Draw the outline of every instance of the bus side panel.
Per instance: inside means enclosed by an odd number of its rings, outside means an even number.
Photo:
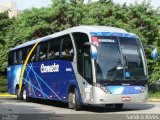
[[[47,60],[49,61],[37,62],[28,64],[28,65],[25,71],[24,82],[27,88],[27,95],[31,97],[38,98],[48,99],[59,100],[66,102],[68,101],[68,89],[70,85],[75,85],[79,91],[78,83],[77,82],[73,68],[72,64],[68,61],[58,60],[51,61],[53,60]]]
[[[15,66],[11,66],[7,68],[7,89],[9,93],[14,94],[15,94],[15,89],[17,84],[19,84],[20,78],[22,67],[24,65],[13,65]]]

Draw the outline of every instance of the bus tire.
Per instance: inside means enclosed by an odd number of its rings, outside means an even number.
[[[115,109],[118,110],[122,110],[123,108],[123,104],[115,104]]]
[[[23,87],[22,92],[22,100],[26,102],[30,101],[29,100],[29,96],[28,98],[25,87]]]
[[[20,87],[16,87],[16,95],[18,100],[22,100],[22,94],[19,88]]]
[[[80,111],[82,109],[82,105],[80,101],[80,97],[78,93],[78,91],[75,87],[73,98],[74,101],[75,99],[74,108],[76,111]]]
[[[73,99],[73,93],[70,91],[68,95],[68,107],[69,109],[73,109],[74,108]]]

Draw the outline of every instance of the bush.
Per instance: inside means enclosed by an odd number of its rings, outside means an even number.
[[[5,86],[0,86],[0,93],[4,93],[7,92],[7,87]]]
[[[7,92],[7,83],[6,76],[0,76],[0,93],[4,93]]]

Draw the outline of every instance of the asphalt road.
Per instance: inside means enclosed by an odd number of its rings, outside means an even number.
[[[114,109],[105,109],[104,106],[84,106],[82,111],[76,111],[67,108],[67,104],[61,103],[63,102],[58,102],[46,100],[39,100],[35,99],[30,102],[25,102],[18,100],[15,98],[0,97],[0,115],[1,113],[0,119],[5,120],[12,120],[10,119],[19,120],[53,120],[75,120],[73,119],[80,120],[105,120],[118,119],[116,120],[127,119],[136,119],[140,120],[143,118],[149,120],[149,119],[153,119],[157,120],[160,119],[160,102],[154,102],[130,104],[125,104],[123,110],[119,111],[118,111]]]

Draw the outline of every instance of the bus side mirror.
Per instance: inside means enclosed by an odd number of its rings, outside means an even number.
[[[157,48],[154,47],[150,45],[145,45],[144,48],[147,49],[151,49],[152,51],[151,56],[153,60],[159,59],[158,58],[158,53]]]
[[[154,48],[153,52],[152,50],[152,56],[153,60],[159,59],[158,58],[158,53],[157,48]]]
[[[93,59],[97,59],[97,46],[94,44],[90,42],[87,42],[83,44],[86,46],[86,45],[91,46],[91,58]]]

